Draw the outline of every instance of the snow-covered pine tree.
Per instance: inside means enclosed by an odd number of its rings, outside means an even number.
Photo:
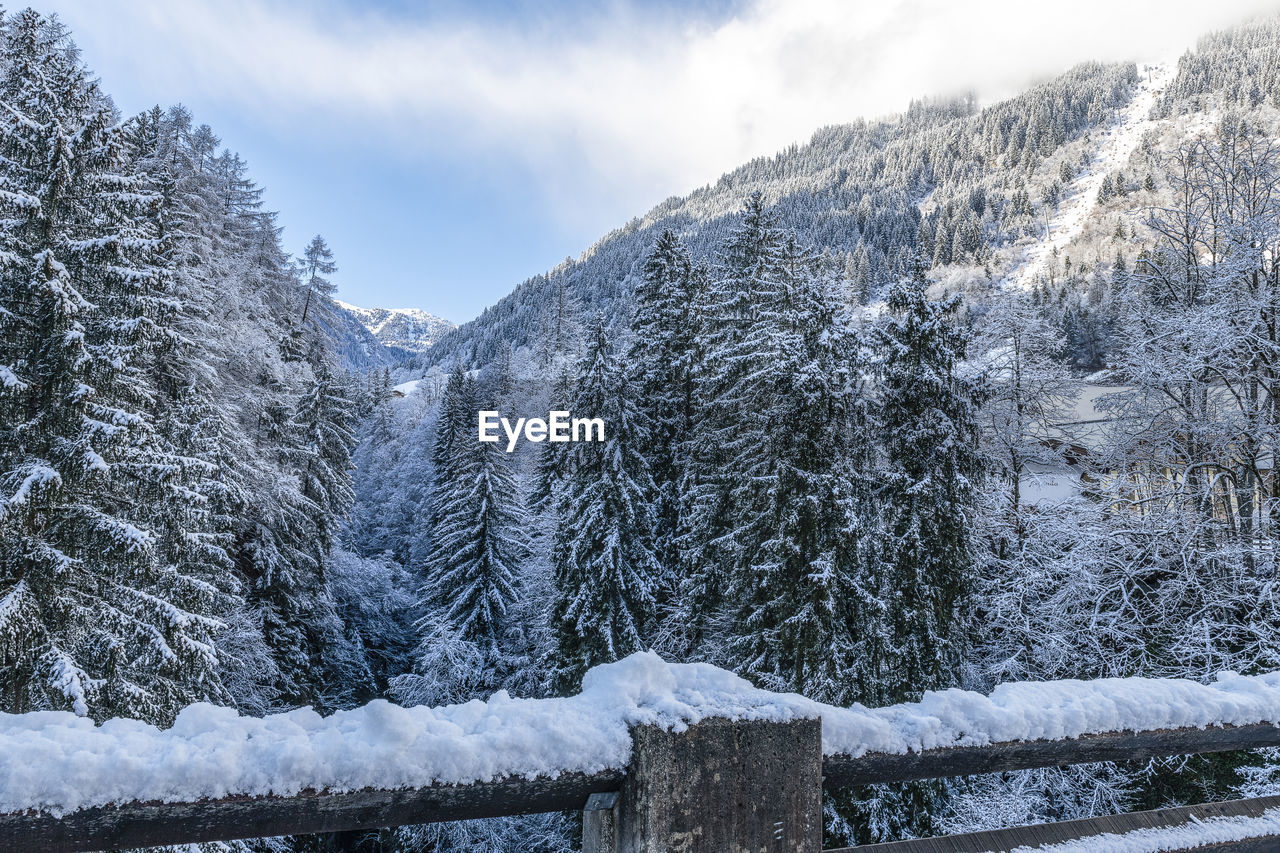
[[[431,453],[438,490],[446,489],[445,484],[457,479],[456,467],[464,457],[461,451],[475,434],[478,407],[474,380],[459,363],[448,376],[440,405]]]
[[[302,481],[301,492],[320,511],[314,522],[319,536],[318,546],[325,553],[331,548],[336,530],[350,508],[353,497],[350,478],[351,453],[354,443],[352,390],[347,381],[335,374],[327,356],[322,355],[313,366],[313,381],[296,407],[292,422],[300,435],[294,462]]]
[[[291,509],[298,514],[287,527],[277,530],[289,549],[283,569],[260,578],[253,591],[252,601],[263,613],[264,628],[278,658],[283,682],[289,686],[287,695],[311,698],[330,708],[342,693],[324,682],[325,655],[341,629],[327,590],[325,567],[339,527],[349,511],[353,497],[350,475],[353,440],[351,392],[334,373],[322,348],[315,353],[312,380],[290,414],[282,441],[282,462],[299,483],[297,494],[290,497]]]
[[[327,277],[338,270],[332,252],[321,235],[315,235],[305,248],[301,260],[301,275],[305,291],[304,305],[299,325],[305,325],[313,301],[322,297],[329,297],[336,291],[336,287]]]
[[[978,448],[978,406],[984,393],[981,379],[960,373],[968,335],[952,318],[959,305],[959,296],[939,301],[929,300],[924,265],[917,261],[913,275],[894,284],[888,296],[889,313],[875,328],[880,358],[876,421],[884,456],[880,501],[886,540],[883,547],[892,647],[880,702],[913,700],[926,690],[947,686],[954,681],[966,640],[958,630],[971,580],[974,548],[970,533],[982,464]]]
[[[972,535],[981,470],[977,417],[983,391],[980,380],[959,374],[968,334],[952,321],[960,297],[935,302],[928,298],[924,262],[916,255],[910,276],[891,285],[887,297],[889,312],[870,330],[875,354],[876,391],[867,422],[878,446],[873,495],[862,495],[863,525],[875,534],[862,543],[875,567],[860,578],[870,613],[865,650],[874,660],[858,662],[875,674],[862,682],[864,703],[880,706],[918,698],[925,691],[955,684],[968,646],[964,633],[975,552]],[[859,843],[935,834],[945,792],[940,781],[837,791],[827,799],[828,840]]]
[[[507,612],[516,596],[520,563],[527,555],[524,518],[509,460],[499,443],[471,441],[463,445],[453,478],[441,484],[442,492],[435,535],[438,551],[427,569],[429,590],[424,598],[437,614],[436,620],[459,638],[479,646],[489,669],[499,680],[511,663],[503,659],[510,648],[506,641],[513,629]]]
[[[532,521],[522,510],[512,463],[502,444],[478,442],[476,428],[478,408],[493,408],[494,400],[483,402],[475,381],[459,366],[449,375],[436,417],[432,452],[434,473],[427,515],[434,519],[429,537],[420,538],[415,554],[421,556],[423,581],[417,593],[416,647],[407,655],[413,671],[391,679],[389,692],[398,702],[409,704],[458,702],[486,696],[503,687],[527,696],[541,679],[530,663],[534,641],[529,634],[548,618],[540,600],[529,601],[531,549],[527,539]],[[571,832],[563,815],[551,814],[397,828],[394,833],[399,849],[453,851],[479,850],[569,852]],[[495,380],[490,393],[495,397],[502,395],[503,383]],[[531,582],[541,585],[543,579],[536,575]]]
[[[151,391],[146,408],[154,427],[150,457],[142,469],[164,473],[139,488],[139,511],[155,534],[155,554],[166,596],[187,609],[214,613],[222,620],[234,620],[244,607],[243,588],[231,558],[236,514],[244,508],[244,496],[233,458],[234,428],[210,397],[217,368],[202,341],[219,336],[211,320],[210,296],[195,270],[198,256],[192,216],[191,158],[185,136],[190,128],[189,115],[179,107],[166,113],[156,107],[120,125],[130,177],[151,187],[159,202],[153,213],[157,231],[156,251],[163,260],[165,273],[144,301],[152,321],[153,345],[139,351],[135,361]],[[221,655],[223,669],[237,664]]]
[[[612,661],[644,648],[654,609],[654,589],[660,570],[652,549],[652,479],[640,449],[645,437],[632,389],[608,339],[603,323],[597,323],[581,364],[571,412],[577,417],[602,418],[605,425],[604,441],[580,441],[571,445],[567,476],[557,499],[558,524],[554,549],[555,597],[552,607],[552,630],[556,642],[549,679],[552,689],[563,694],[577,689],[587,668]]]
[[[424,582],[419,594],[421,642],[414,653],[414,674],[396,680],[396,694],[416,702],[438,703],[471,699],[495,691],[519,662],[521,628],[509,615],[517,594],[521,564],[529,555],[524,514],[508,456],[499,442],[479,442],[474,431],[461,432],[461,423],[472,424],[476,410],[473,381],[457,371],[450,379],[437,425],[436,448],[442,453],[449,447],[449,458],[438,458],[433,503],[433,552],[423,568]]]
[[[257,412],[255,455],[270,460],[266,471],[244,471],[254,490],[246,515],[250,521],[238,535],[236,559],[249,584],[248,601],[280,671],[275,688],[286,702],[327,704],[342,698],[324,688],[323,649],[341,628],[325,579],[325,563],[337,529],[350,506],[351,396],[346,380],[336,375],[320,329],[314,324],[281,336],[299,345],[295,348],[281,346],[279,360],[260,365],[259,385],[248,402]],[[270,307],[284,326],[299,288],[298,276],[279,246],[279,235],[272,216],[257,210],[256,192],[241,179],[242,165],[232,156],[216,176],[217,186],[234,207],[242,204],[244,221],[236,221],[245,238],[236,253],[250,251],[244,272],[271,295]],[[296,366],[283,369],[291,359]]]
[[[732,493],[734,562],[728,565],[734,611],[730,651],[736,669],[769,689],[800,692],[823,701],[847,704],[875,692],[881,655],[876,654],[878,602],[867,594],[871,586],[862,514],[869,495],[867,438],[860,425],[866,400],[854,369],[855,337],[846,324],[835,276],[789,236],[784,237],[775,265],[754,283],[753,322],[721,357],[726,364],[750,366],[724,392],[738,407],[738,424],[723,442],[735,480]]]
[[[407,549],[408,565],[422,567],[432,560],[437,549],[434,534],[440,515],[440,505],[446,495],[446,483],[457,481],[461,447],[476,435],[476,418],[479,408],[477,383],[459,361],[448,375],[433,417],[425,418],[411,438],[419,439],[410,457],[415,469],[408,474],[426,481],[426,485],[416,484],[409,487],[421,493],[411,510],[410,533]]]
[[[739,565],[743,557],[733,536],[735,519],[732,494],[737,478],[728,444],[752,415],[747,407],[753,402],[737,393],[740,385],[758,365],[734,356],[758,317],[760,306],[769,300],[760,293],[777,289],[776,276],[785,236],[758,191],[745,202],[742,221],[726,241],[716,271],[695,308],[699,321],[696,337],[702,350],[694,376],[694,396],[701,402],[689,446],[687,465],[680,488],[682,526],[677,540],[682,562],[680,577],[681,623],[689,634],[692,656],[722,661],[721,649],[705,646],[703,641],[716,632],[709,623],[725,616],[725,566]]]
[[[6,108],[0,118],[0,181],[6,186],[0,279],[0,374],[3,393],[0,415],[0,699],[6,711],[64,707],[97,717],[124,715],[164,722],[191,700],[224,698],[213,639],[221,624],[211,616],[217,591],[170,560],[184,544],[156,531],[186,495],[170,475],[182,462],[155,431],[146,363],[165,342],[167,254],[157,215],[161,198],[145,176],[126,167],[127,135],[113,127],[113,108],[84,71],[62,25],[28,9],[5,23],[0,97]]]
[[[276,373],[269,360],[260,359],[293,323],[294,311],[285,309],[297,285],[292,276],[281,274],[284,261],[266,215],[259,208],[259,192],[245,176],[243,163],[229,153],[216,154],[220,142],[207,125],[193,127],[190,114],[180,106],[166,111],[150,110],[125,125],[131,168],[146,174],[160,197],[157,219],[169,262],[165,301],[171,316],[162,350],[149,360],[157,433],[181,451],[181,464],[169,465],[175,486],[186,490],[182,503],[157,530],[163,552],[168,529],[201,568],[193,573],[214,581],[225,594],[218,614],[229,626],[218,636],[222,677],[237,704],[260,713],[275,699],[278,671],[263,636],[262,613],[239,605],[249,586],[272,574],[287,554],[285,527],[294,527],[305,541],[305,519],[296,490],[282,486],[280,443],[295,384],[290,378],[306,372]],[[233,570],[227,570],[223,548],[234,558]]]
[[[544,286],[550,294],[537,325],[536,357],[544,369],[557,371],[572,364],[581,347],[581,325],[582,309],[568,278],[567,269],[572,263],[567,258],[560,268],[541,279]]]
[[[866,304],[870,302],[875,285],[873,269],[869,252],[864,241],[860,239],[853,253],[848,260],[845,271],[845,278],[848,283],[849,290],[848,297],[853,304]]]
[[[497,359],[493,366],[488,396],[494,409],[503,412],[509,411],[514,400],[517,388],[517,380],[515,372],[514,353],[510,343],[504,341],[499,348]]]
[[[672,586],[679,576],[678,536],[683,528],[679,487],[684,478],[695,420],[694,378],[698,354],[696,309],[707,275],[705,269],[695,265],[678,237],[668,228],[658,238],[644,264],[642,278],[634,293],[637,305],[632,322],[632,337],[626,360],[635,389],[639,415],[643,420],[646,437],[643,453],[648,462],[654,483],[653,509],[655,521],[654,550],[665,575],[664,586]]]
[[[532,513],[554,515],[556,493],[561,482],[567,474],[570,456],[570,449],[565,442],[545,442],[540,450],[532,488],[529,494],[528,505]],[[569,411],[573,399],[574,383],[567,367],[557,377],[551,391],[550,410]]]

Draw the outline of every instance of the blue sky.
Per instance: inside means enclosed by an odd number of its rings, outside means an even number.
[[[342,2],[338,0],[51,0],[36,7],[59,13],[123,112],[183,102],[246,159],[284,227],[287,248],[298,252],[313,233],[323,233],[337,255],[339,297],[365,306],[420,307],[459,322],[472,318],[530,275],[547,269],[672,194],[688,192],[747,160],[807,139],[819,126],[902,109],[912,96],[972,89],[985,99],[999,98],[1084,59],[1158,59],[1177,56],[1202,31],[1278,5],[1274,0],[1086,2],[1034,11],[1014,0],[973,4],[934,0],[740,0],[633,2]]]

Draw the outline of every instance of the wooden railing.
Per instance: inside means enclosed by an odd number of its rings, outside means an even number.
[[[1145,760],[1156,757],[1280,746],[1280,728],[1270,724],[1231,727],[1095,734],[1068,740],[1020,742],[927,750],[913,754],[822,755],[820,720],[785,722],[707,720],[677,734],[647,725],[633,730],[632,761],[626,770],[535,779],[512,778],[466,785],[440,785],[404,790],[365,790],[348,793],[307,792],[291,797],[231,797],[193,802],[141,803],[83,809],[57,818],[45,813],[0,814],[0,850],[15,853],[61,853],[270,836],[332,832],[564,810],[584,810],[584,853],[722,853],[729,850],[812,853],[822,850],[822,788],[977,774],[1105,761]],[[1266,798],[887,845],[858,849],[899,853],[1009,849],[1024,844],[1084,837],[1142,827],[1173,826],[1216,815],[1255,815],[1280,806],[1280,798]],[[1236,844],[1230,850],[1280,849],[1280,841],[1272,840]]]

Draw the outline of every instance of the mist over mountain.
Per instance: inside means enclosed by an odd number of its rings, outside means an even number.
[[[1139,76],[1136,66],[1085,64],[1016,98],[980,110],[971,100],[921,100],[902,116],[882,121],[860,121],[817,131],[810,142],[749,163],[685,197],[674,197],[602,238],[579,257],[523,283],[508,296],[442,340],[425,362],[445,365],[456,357],[471,365],[491,362],[500,343],[547,349],[539,337],[560,309],[561,290],[584,318],[600,314],[612,328],[626,313],[645,250],[662,229],[673,228],[697,256],[705,256],[737,223],[743,198],[760,191],[783,225],[854,276],[855,300],[872,301],[885,284],[905,270],[906,258],[921,243],[931,262],[944,267],[986,264],[999,251],[1032,234],[1062,160],[1087,156],[1091,133],[1100,129],[1128,102]]]
[[[611,329],[626,319],[646,249],[661,230],[672,228],[698,257],[706,257],[738,220],[742,199],[759,190],[784,227],[837,264],[852,284],[854,302],[873,303],[887,282],[904,273],[906,256],[918,247],[936,269],[933,277],[944,289],[976,292],[1000,286],[1021,272],[1020,252],[1036,242],[1079,177],[1100,172],[1141,180],[1153,152],[1172,145],[1191,127],[1203,128],[1231,107],[1266,112],[1276,107],[1275,23],[1270,18],[1202,38],[1197,50],[1158,66],[1084,64],[1016,97],[981,109],[970,99],[921,99],[900,116],[819,129],[809,142],[750,162],[688,195],[670,199],[601,238],[578,257],[528,279],[476,319],[443,336],[423,364],[450,365],[456,358],[475,367],[491,362],[501,344],[550,351],[544,335],[568,301],[584,322],[599,315]],[[1143,162],[1117,162],[1107,143],[1114,123],[1144,95],[1140,82],[1161,74],[1158,100],[1149,86],[1141,118],[1160,121],[1139,128],[1134,139]],[[1135,218],[1127,191],[1083,212],[1078,235],[1107,228],[1106,214]],[[1113,262],[1111,248],[1090,241],[1076,247],[1074,263]],[[1097,367],[1102,361],[1082,352],[1076,360]],[[1131,253],[1140,237],[1134,235],[1124,251]]]

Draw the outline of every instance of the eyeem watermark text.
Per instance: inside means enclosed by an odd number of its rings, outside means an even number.
[[[506,452],[513,452],[522,433],[525,439],[532,442],[604,441],[604,422],[602,418],[572,418],[570,412],[557,410],[550,411],[547,418],[518,418],[513,425],[507,418],[503,417],[497,411],[481,410],[479,414],[479,441],[484,442],[497,442],[501,440],[499,428],[505,433],[507,440]]]

